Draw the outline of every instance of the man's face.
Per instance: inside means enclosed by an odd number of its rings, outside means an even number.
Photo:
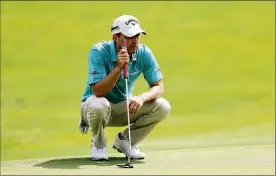
[[[138,48],[140,40],[140,33],[132,37],[127,37],[122,34],[118,35],[120,36],[115,39],[115,40],[117,44],[117,46],[118,44],[121,49],[122,47],[122,41],[125,40],[126,40],[127,48],[128,53],[131,54],[135,53]]]

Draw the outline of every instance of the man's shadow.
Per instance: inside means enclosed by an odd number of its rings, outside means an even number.
[[[50,160],[34,165],[34,167],[40,167],[52,169],[79,169],[80,166],[89,165],[106,166],[110,166],[119,164],[123,164],[127,163],[127,159],[124,157],[109,157],[109,160],[107,161],[93,161],[92,162],[91,157],[84,157],[80,158],[72,158],[54,159]],[[134,164],[142,164],[145,162],[142,160],[131,160],[131,163]]]

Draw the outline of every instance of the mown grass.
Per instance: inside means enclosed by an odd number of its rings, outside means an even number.
[[[114,19],[121,14],[129,14],[137,16],[148,35],[141,37],[141,42],[147,44],[153,51],[160,64],[164,76],[165,92],[164,97],[168,99],[172,106],[172,111],[169,117],[153,131],[147,140],[175,137],[184,137],[212,132],[219,132],[268,123],[275,123],[274,115],[275,99],[275,10],[273,2],[140,2],[33,2],[1,2],[1,160],[89,154],[89,135],[83,136],[78,131],[79,109],[81,95],[84,89],[87,74],[87,56],[89,48],[99,41],[111,39],[110,27]],[[116,133],[124,128],[108,128],[106,131],[110,146]],[[148,88],[141,77],[137,82],[135,90],[136,95]],[[262,136],[275,138],[273,127]]]

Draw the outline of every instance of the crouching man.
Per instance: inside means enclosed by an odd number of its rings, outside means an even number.
[[[111,30],[113,37],[113,41],[103,41],[93,46],[89,52],[88,61],[88,78],[85,90],[82,97],[81,112],[81,119],[79,124],[79,128],[82,133],[87,133],[90,126],[92,134],[92,152],[91,154],[92,160],[108,160],[108,155],[106,150],[107,142],[104,131],[106,127],[119,127],[128,125],[126,95],[126,88],[123,71],[124,65],[128,63],[128,70],[129,74],[128,81],[128,93],[130,97],[128,103],[130,116],[131,150],[129,150],[128,127],[125,131],[117,133],[113,147],[117,151],[122,152],[133,159],[145,159],[145,154],[140,151],[137,146],[154,128],[160,122],[167,117],[170,111],[171,107],[167,100],[161,97],[164,92],[164,86],[162,82],[163,77],[158,64],[150,48],[143,44],[140,44],[140,34],[147,34],[141,29],[137,18],[129,15],[122,15],[116,19],[113,23]],[[136,96],[132,96],[132,94],[136,80],[142,72],[145,80],[149,86],[148,90]],[[126,41],[127,50],[122,49],[122,41]]]

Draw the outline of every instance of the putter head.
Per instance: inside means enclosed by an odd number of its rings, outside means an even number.
[[[121,168],[134,168],[134,167],[131,163],[127,163],[125,164],[118,164],[117,166]]]

